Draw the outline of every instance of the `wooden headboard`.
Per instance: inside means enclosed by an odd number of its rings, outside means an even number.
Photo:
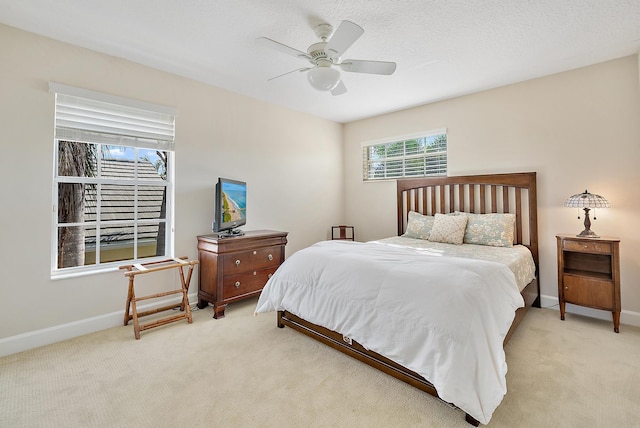
[[[537,272],[539,272],[537,214],[536,172],[517,173],[440,177],[433,177],[397,180],[397,197],[398,235],[402,235],[406,228],[409,210],[426,215],[459,211],[481,214],[488,213],[514,213],[516,217],[516,231],[513,244],[522,244],[529,248],[533,256]]]

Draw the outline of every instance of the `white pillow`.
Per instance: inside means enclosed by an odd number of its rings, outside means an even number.
[[[454,244],[458,245],[462,244],[467,223],[469,217],[462,215],[446,215],[437,213],[434,219],[434,223],[428,241]]]

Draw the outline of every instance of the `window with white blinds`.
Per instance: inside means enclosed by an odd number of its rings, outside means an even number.
[[[52,277],[62,277],[113,269],[123,264],[173,257],[173,221],[175,112],[170,108],[62,85],[51,83],[50,90],[55,96],[54,170],[52,236]]]
[[[425,133],[419,136],[414,136],[393,141],[363,146],[363,181],[391,179],[407,177],[421,177],[447,174],[447,139],[446,130],[439,130]]]

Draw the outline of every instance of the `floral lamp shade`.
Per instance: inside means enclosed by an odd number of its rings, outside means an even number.
[[[589,216],[590,209],[601,208],[610,208],[610,203],[602,196],[590,193],[586,190],[582,193],[573,195],[567,199],[564,205],[565,207],[578,208],[582,208],[585,213],[584,225],[585,229],[576,236],[582,237],[597,238],[600,237],[590,229],[591,223]],[[596,218],[594,214],[594,221]]]

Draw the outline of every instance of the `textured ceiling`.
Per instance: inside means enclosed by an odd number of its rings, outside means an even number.
[[[348,0],[108,0],[0,0],[0,23],[130,60],[293,109],[343,123],[371,116],[551,74],[637,53],[640,47],[640,0]],[[305,61],[257,45],[256,38],[265,36],[303,51],[317,40],[312,27],[326,21],[337,27],[342,20],[350,20],[364,28],[365,34],[346,51],[345,58],[392,61],[399,65],[392,77],[341,72],[348,92],[338,97],[311,89],[303,73],[293,73],[271,81],[267,79],[307,65]]]

